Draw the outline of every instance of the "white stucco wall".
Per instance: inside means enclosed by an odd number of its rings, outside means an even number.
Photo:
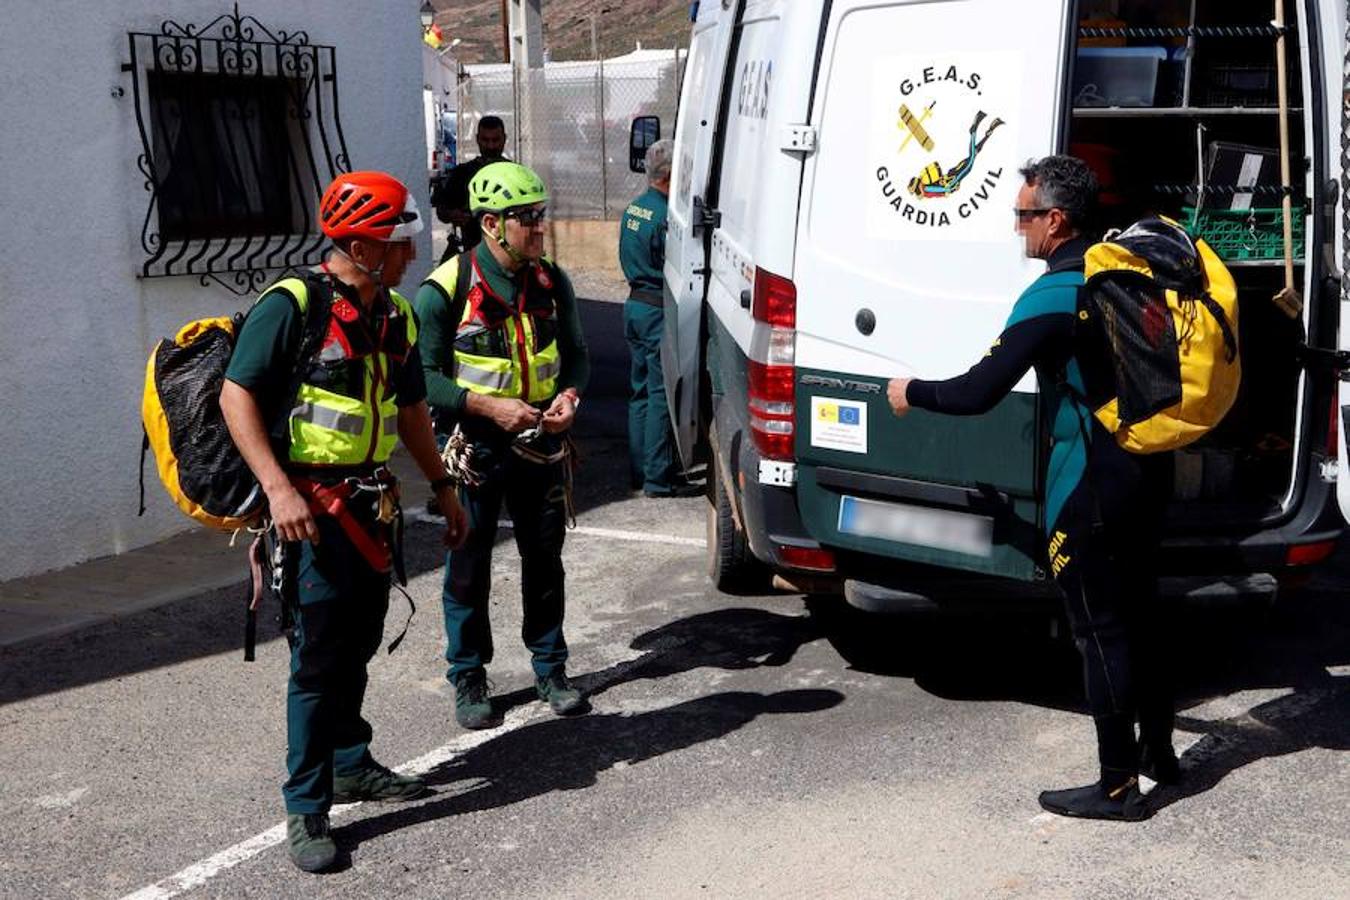
[[[145,364],[151,345],[192,318],[229,313],[250,302],[216,286],[202,287],[195,278],[136,279],[143,256],[138,235],[149,199],[135,161],[141,150],[130,93],[130,76],[119,69],[129,59],[127,31],[156,31],[164,19],[201,26],[233,7],[227,0],[120,0],[110,4],[80,0],[10,0],[0,40],[0,300],[0,580],[124,551],[194,525],[172,506],[147,461],[147,515],[137,518],[137,482],[140,436],[139,408]],[[353,168],[384,168],[414,187],[425,214],[425,149],[418,0],[380,0],[378,15],[369,0],[243,0],[239,12],[255,17],[274,31],[306,30],[312,43],[335,45],[341,117]],[[430,230],[424,232],[405,287],[423,278],[430,264]],[[126,98],[111,96],[118,85],[128,89]]]

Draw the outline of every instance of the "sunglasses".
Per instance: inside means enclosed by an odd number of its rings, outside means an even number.
[[[547,214],[547,207],[535,209],[525,209],[512,211],[505,214],[506,218],[517,220],[522,226],[530,227],[540,223],[544,220]]]
[[[1016,218],[1020,221],[1026,221],[1048,213],[1055,208],[1030,208],[1026,209],[1018,208],[1014,210]]]

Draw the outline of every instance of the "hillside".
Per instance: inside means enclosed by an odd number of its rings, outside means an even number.
[[[631,51],[637,42],[648,48],[687,46],[689,38],[689,0],[543,0],[544,40],[551,60],[591,59],[591,18],[598,16],[598,42],[602,56],[615,56]],[[455,54],[462,64],[502,61],[501,0],[430,0],[437,11],[436,21],[448,39],[462,38]]]

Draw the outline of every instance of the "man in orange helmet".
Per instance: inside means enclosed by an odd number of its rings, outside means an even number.
[[[373,729],[361,715],[368,663],[381,641],[392,572],[402,575],[397,484],[385,464],[400,438],[432,486],[447,520],[445,544],[457,547],[467,535],[467,522],[436,446],[429,415],[415,319],[410,303],[393,290],[416,254],[411,238],[423,228],[416,205],[404,184],[382,172],[356,172],[337,176],[321,198],[318,220],[334,247],[324,264],[304,278],[286,278],[267,289],[244,320],[219,401],[232,437],[267,495],[270,517],[282,547],[282,595],[293,623],[287,709],[289,778],[284,786],[290,859],[303,871],[320,872],[335,864],[338,849],[329,833],[328,814],[332,802],[411,800],[427,790],[421,780],[397,774],[376,762],[368,751]]]

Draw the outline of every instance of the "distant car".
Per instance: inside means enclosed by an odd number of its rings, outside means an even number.
[[[448,178],[450,172],[456,164],[457,153],[456,141],[453,133],[442,137],[437,146],[433,148],[430,175],[430,188],[434,192],[444,179]]]
[[[428,119],[428,139],[430,154],[428,173],[430,190],[434,192],[438,186],[448,175],[457,162],[456,112],[443,112],[437,117]]]

